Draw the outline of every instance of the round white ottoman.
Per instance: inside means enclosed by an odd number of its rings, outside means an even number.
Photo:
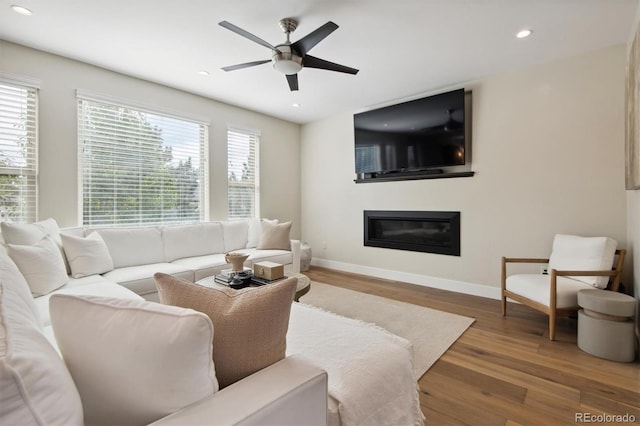
[[[597,357],[620,362],[632,362],[635,358],[635,342],[633,317],[636,309],[636,301],[633,297],[620,293],[610,291],[594,289],[585,289],[578,292],[578,305],[583,308],[578,312],[578,347],[582,350]]]

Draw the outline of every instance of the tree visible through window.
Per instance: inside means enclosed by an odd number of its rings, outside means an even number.
[[[37,203],[37,88],[23,86],[0,80],[0,221],[31,222],[36,220]]]
[[[250,218],[259,217],[259,196],[258,152],[259,132],[234,129],[228,129],[227,135],[228,153],[228,219]]]
[[[196,222],[204,220],[207,214],[207,125],[147,112],[120,105],[78,99],[80,166],[82,181],[83,226],[117,225],[143,225]]]

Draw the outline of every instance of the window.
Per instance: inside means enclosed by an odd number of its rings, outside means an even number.
[[[206,124],[144,110],[138,108],[91,98],[78,94],[79,157],[81,180],[82,214],[84,226],[131,226],[197,222],[205,220],[208,215],[208,171],[207,162],[208,128]]]
[[[0,221],[21,222],[26,223],[35,221],[37,217],[37,154],[38,142],[37,133],[38,87],[31,82],[24,81],[20,78],[9,77],[0,73]]]
[[[260,133],[256,132],[229,128],[227,133],[228,145],[228,219],[235,219],[259,217],[259,190],[258,153]]]

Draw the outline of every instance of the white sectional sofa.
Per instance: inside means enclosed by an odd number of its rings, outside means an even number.
[[[92,295],[117,301],[127,310],[129,305],[146,304],[146,308],[162,310],[167,306],[153,302],[157,298],[153,274],[162,272],[194,281],[226,268],[223,251],[242,251],[251,253],[248,263],[265,259],[290,264],[295,271],[299,264],[298,242],[292,241],[292,250],[257,250],[259,221],[213,222],[195,225],[123,229],[115,228],[87,231],[81,228],[65,229],[61,234],[82,237],[98,231],[112,258],[112,265],[103,273],[76,278],[70,277],[65,285],[37,297],[12,259],[0,248],[0,424],[32,425],[83,424],[82,406],[84,401],[61,358],[51,322],[50,301],[54,295],[85,298],[92,304]],[[413,370],[412,346],[409,342],[374,326],[338,316],[303,304],[294,303],[291,308],[286,357],[279,361],[219,391],[186,405],[179,403],[147,422],[155,421],[160,425],[323,425],[380,424],[419,425],[423,422]],[[58,227],[46,222],[29,235],[30,245],[43,237],[61,242],[54,235]],[[154,352],[148,359],[150,365],[157,365],[161,353],[171,355],[169,329],[165,343],[161,329],[159,343],[169,345],[167,350]],[[157,397],[153,391],[127,403],[142,406]],[[173,391],[160,385],[157,391],[165,397]],[[99,321],[95,326],[95,336],[105,336]],[[79,317],[90,324],[96,320],[90,315]],[[114,363],[129,359],[116,354]],[[153,368],[160,376],[168,367]],[[202,315],[192,310],[171,306],[176,309]],[[96,423],[111,424],[107,418]],[[137,328],[139,322],[131,323],[131,329]],[[42,277],[54,276],[45,270]],[[123,391],[130,386],[123,380]]]
[[[13,426],[42,425],[72,426],[84,424],[83,410],[84,396],[79,393],[58,352],[47,311],[42,319],[30,295],[28,285],[8,256],[0,252],[0,424]],[[325,425],[327,414],[327,377],[325,372],[300,356],[290,356],[221,390],[182,406],[185,400],[181,393],[171,396],[180,387],[160,386],[156,390],[126,401],[129,406],[155,405],[154,409],[166,412],[165,418],[150,418],[167,424],[238,425],[274,424],[283,425]],[[85,295],[90,287],[90,293],[115,296],[120,299],[162,306],[153,302],[147,302],[126,288],[110,282],[95,282],[84,286],[67,287],[54,293],[59,294],[73,294],[74,289]],[[113,424],[111,413],[93,424]],[[165,355],[160,352],[147,359],[154,363]],[[124,393],[131,384],[124,382],[119,385]],[[95,363],[95,371],[102,369],[97,360],[87,360]],[[180,347],[181,353],[190,352],[190,347]],[[142,424],[132,420],[125,420],[123,424]],[[187,382],[182,388],[189,387]]]
[[[230,267],[225,261],[225,253],[235,251],[250,254],[245,266],[252,267],[253,263],[266,260],[290,266],[294,273],[300,272],[300,240],[290,240],[291,250],[275,249],[257,249],[261,231],[259,219],[211,222],[183,225],[125,228],[100,228],[96,229],[70,228],[60,230],[63,234],[84,237],[93,232],[98,232],[106,244],[113,263],[113,269],[99,276],[110,282],[115,282],[142,296],[147,300],[157,301],[157,292],[153,276],[157,272],[167,273],[191,281],[196,281],[215,274]],[[100,277],[95,276],[85,281],[101,281]],[[70,286],[77,285],[72,279]]]

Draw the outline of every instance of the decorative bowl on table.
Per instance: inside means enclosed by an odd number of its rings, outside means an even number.
[[[231,252],[226,254],[225,255],[225,262],[232,264],[232,271],[236,272],[240,272],[244,271],[244,262],[248,259],[249,255],[247,254],[236,252]]]

